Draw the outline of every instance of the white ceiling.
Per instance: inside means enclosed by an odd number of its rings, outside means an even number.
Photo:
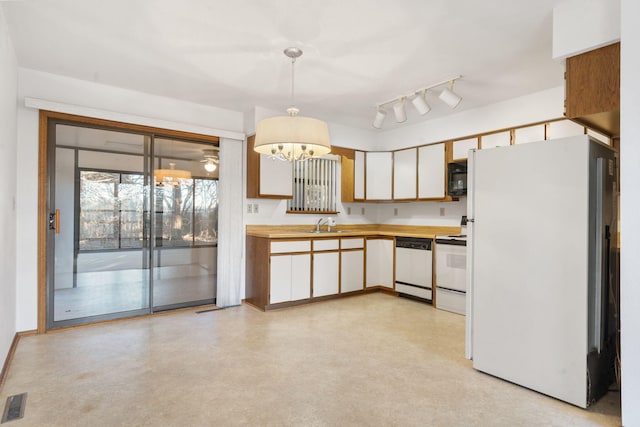
[[[370,130],[376,104],[460,74],[464,77],[456,83],[455,89],[464,99],[454,112],[562,85],[564,66],[551,60],[552,10],[561,0],[306,0],[83,0],[37,0],[2,2],[19,66],[239,111],[250,111],[255,105],[283,112],[289,105],[290,63],[281,51],[288,46],[300,46],[305,52],[296,64],[296,103],[302,114]],[[408,105],[408,124],[439,117],[453,112],[438,100],[436,91],[427,95],[433,110],[422,118]],[[389,115],[384,129],[394,126]]]

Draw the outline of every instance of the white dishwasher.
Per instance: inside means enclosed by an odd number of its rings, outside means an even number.
[[[402,296],[410,296],[415,297],[431,302],[432,298],[432,239],[424,238],[402,237],[396,237],[396,257],[395,290]]]

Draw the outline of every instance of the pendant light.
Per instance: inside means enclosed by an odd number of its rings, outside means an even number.
[[[175,163],[170,161],[168,169],[155,169],[154,174],[155,181],[157,186],[162,186],[166,184],[173,186],[179,186],[180,180],[187,179],[191,179],[192,176],[190,171],[184,170],[175,169]]]
[[[288,116],[280,116],[261,120],[257,123],[254,150],[259,153],[268,155],[274,158],[286,161],[302,160],[327,154],[331,151],[327,122],[312,118],[299,116],[299,109],[294,106],[294,68],[296,59],[302,55],[303,51],[295,47],[291,47],[284,50],[284,54],[291,59],[291,100],[292,106],[287,109]]]

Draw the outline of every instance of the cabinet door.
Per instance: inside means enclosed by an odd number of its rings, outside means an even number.
[[[574,136],[581,135],[585,133],[584,127],[570,120],[562,120],[549,123],[548,128],[547,139],[555,139]]]
[[[392,152],[366,152],[366,191],[365,195],[367,200],[391,200],[392,196]]]
[[[289,301],[291,300],[291,278],[292,256],[288,255],[283,255],[279,256],[270,256],[270,304]]]
[[[541,141],[545,139],[545,127],[544,123],[539,125],[532,126],[521,128],[515,129],[514,138],[514,144],[520,144],[532,142]]]
[[[315,253],[313,256],[313,296],[316,297],[337,294],[338,292],[339,274],[339,252],[327,252],[325,253]]]
[[[392,288],[394,287],[394,254],[395,244],[394,240],[389,239],[380,240],[380,257],[379,261],[380,269],[380,286]]]
[[[504,146],[509,146],[511,139],[510,131],[506,131],[482,136],[481,139],[481,148],[484,149],[499,147]]]
[[[392,288],[394,283],[393,271],[394,263],[394,241],[390,239],[368,239],[366,249],[366,287],[382,286]]]
[[[453,160],[460,160],[468,158],[468,150],[474,148],[478,148],[478,137],[468,139],[455,141],[452,143],[453,149]]]
[[[260,154],[260,172],[259,176],[260,184],[260,196],[282,196],[283,198],[292,197],[293,193],[293,176],[292,163],[278,160],[270,159],[268,156]]]
[[[394,190],[393,195],[394,200],[407,199],[416,199],[417,195],[417,149],[413,148],[412,149],[397,151],[393,153],[393,186]]]
[[[299,255],[294,255],[290,256],[291,260],[291,299],[292,301],[310,298],[311,292],[311,285],[310,281],[311,277],[311,254],[301,254]]]
[[[357,251],[341,252],[341,293],[362,290],[364,287],[364,251],[361,250]]]
[[[354,199],[359,200],[364,200],[365,196],[365,153],[360,151],[355,151],[354,180]]]
[[[432,144],[434,145],[425,146],[418,148],[418,198],[424,199],[433,198],[445,198],[445,144]]]

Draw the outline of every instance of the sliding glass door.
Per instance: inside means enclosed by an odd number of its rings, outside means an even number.
[[[204,156],[211,151],[210,147],[183,141],[160,138],[155,138],[154,143],[154,167],[156,171],[180,171],[179,175],[191,175],[178,180],[156,173],[153,196],[154,200],[153,307],[158,310],[213,302],[216,281],[218,196],[217,163],[211,162],[216,169],[208,173],[203,164]]]
[[[217,147],[199,142],[166,139],[153,134],[87,127],[80,124],[51,121],[48,128],[49,190],[48,198],[49,230],[47,245],[47,324],[49,328],[138,315],[160,310],[215,302],[217,250],[217,173],[205,170],[203,162],[217,165]]]

